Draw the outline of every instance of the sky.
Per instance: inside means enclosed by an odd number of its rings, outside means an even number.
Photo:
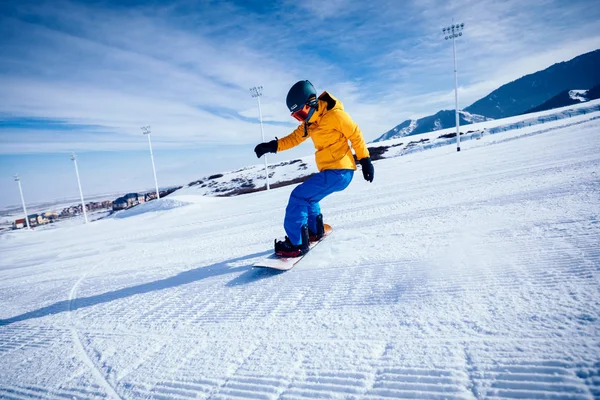
[[[289,134],[297,125],[284,104],[288,89],[298,80],[309,79],[320,92],[326,90],[338,98],[361,129],[368,142],[403,121],[454,108],[454,84],[451,43],[443,39],[442,28],[455,22],[465,24],[464,33],[456,43],[459,83],[459,108],[464,108],[501,85],[600,47],[600,10],[596,1],[562,0],[518,1],[476,0],[439,1],[425,0],[333,0],[163,1],[52,1],[6,0],[0,3],[0,207],[20,204],[19,190],[12,175],[20,174],[26,203],[78,198],[76,175],[69,154],[76,151],[84,195],[149,190],[154,186],[148,143],[140,128],[149,125],[160,187],[183,185],[209,174],[261,163],[252,152],[255,145],[262,141],[257,99],[250,97],[249,87],[264,86],[260,101],[266,141]],[[312,154],[312,143],[307,142],[295,149],[269,156],[269,163]]]

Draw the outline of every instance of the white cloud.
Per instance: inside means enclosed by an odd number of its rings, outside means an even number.
[[[332,17],[340,17],[340,15],[344,15],[350,12],[349,7],[352,2],[351,0],[329,0],[325,1],[319,0],[313,0],[295,1],[288,1],[289,7],[297,7],[305,11],[310,16],[315,16],[322,20]]]
[[[250,86],[263,85],[262,109],[268,135],[282,137],[294,127],[283,101],[290,85],[299,79],[309,79],[321,90],[328,90],[341,99],[370,140],[407,118],[423,116],[453,106],[452,48],[441,36],[441,27],[451,23],[452,16],[466,23],[465,34],[457,43],[461,108],[466,106],[504,83],[600,46],[597,12],[579,0],[566,4],[556,1],[529,3],[510,1],[418,1],[401,4],[391,0],[368,2],[342,1],[296,3],[285,2],[268,14],[254,13],[227,2],[212,5],[180,3],[150,8],[111,9],[70,2],[19,5],[13,15],[1,17],[3,29],[12,33],[0,60],[0,111],[3,115],[56,119],[75,124],[105,127],[104,135],[120,145],[136,143],[140,125],[152,124],[158,146],[172,147],[208,143],[253,143],[258,126],[256,104],[247,91]],[[72,136],[55,132],[21,130],[23,147],[0,137],[4,152],[29,148],[30,138],[46,133],[54,151],[72,144]],[[108,146],[86,130],[79,143],[90,148]]]

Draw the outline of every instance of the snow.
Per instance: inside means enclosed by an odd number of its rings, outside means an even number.
[[[508,136],[513,137],[527,136],[545,132],[549,129],[556,129],[564,127],[577,125],[592,118],[600,118],[600,99],[589,102],[535,113],[525,114],[520,116],[474,123],[460,127],[461,135],[461,148],[463,148],[463,142],[485,138],[489,135],[495,135],[502,132],[504,141]],[[441,136],[456,133],[456,127],[434,131],[405,138],[392,139],[375,143],[379,145],[391,147],[384,155],[387,158],[449,145],[456,146],[456,137],[446,139]],[[499,139],[495,137],[487,139],[483,142],[494,142]]]
[[[570,90],[569,93],[569,97],[574,100],[579,100],[577,101],[583,102],[587,101],[587,98],[585,97],[588,91],[589,90]]]
[[[489,120],[493,120],[491,119],[481,115],[473,114],[463,110],[459,111],[459,112],[465,120],[470,122],[472,123],[476,123],[483,122]]]
[[[411,119],[409,125],[407,127],[400,129],[396,135],[397,136],[401,137],[410,135],[410,133],[414,131],[417,127],[417,120],[413,119]]]
[[[249,166],[239,170],[226,172],[216,175],[216,177],[201,178],[200,183],[192,182],[193,184],[187,186],[193,189],[187,192],[197,195],[220,195],[229,194],[233,191],[248,189],[253,189],[266,188],[266,176],[264,164],[258,164]],[[314,173],[318,172],[314,160],[314,154],[297,159],[269,165],[269,179],[270,185],[291,180]]]
[[[163,198],[141,204],[135,207],[115,213],[114,218],[128,218],[148,213],[153,213],[170,210],[188,205],[196,201],[191,199],[187,196],[180,197],[172,196],[174,197]]]
[[[600,119],[597,111],[515,130],[518,121],[493,122],[506,128],[463,143],[461,153],[449,145],[375,162],[375,182],[365,183],[359,170],[348,189],[322,201],[325,220],[335,231],[291,271],[281,273],[251,268],[252,263],[270,253],[273,238],[283,235],[281,226],[291,186],[229,198],[203,197],[196,186],[183,189],[173,195],[86,225],[68,225],[55,229],[10,232],[0,235],[0,398],[66,398],[347,399],[417,398],[421,399],[538,398],[594,399],[600,397],[600,164]]]

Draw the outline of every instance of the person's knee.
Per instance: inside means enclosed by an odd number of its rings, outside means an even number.
[[[294,206],[309,207],[310,205],[310,201],[299,193],[296,193],[292,192],[288,203],[288,207],[296,207]]]

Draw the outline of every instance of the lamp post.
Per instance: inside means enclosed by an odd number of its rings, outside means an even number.
[[[260,126],[261,128],[262,142],[265,142],[263,125],[262,118],[261,105],[260,100],[260,96],[262,96],[263,86],[256,86],[258,87],[253,87],[249,89],[252,97],[257,99],[258,103],[259,114]],[[266,186],[267,190],[270,190],[269,177],[267,158],[266,153],[264,156],[265,169],[266,179]]]
[[[25,218],[27,229],[31,230],[25,203],[22,189],[19,175],[17,173],[14,177],[14,178],[18,185],[24,214],[25,214]]]
[[[77,178],[80,196],[82,207],[84,218],[85,223],[88,223],[87,213],[81,185],[79,172],[78,169],[77,161],[75,153],[73,152],[71,156],[71,159],[74,163]]]
[[[460,137],[459,122],[458,99],[458,90],[457,71],[456,54],[455,39],[462,36],[462,32],[464,28],[464,23],[459,24],[454,24],[449,27],[443,28],[443,32],[446,40],[452,39],[453,47],[454,69],[455,91],[455,116],[456,124],[457,146],[457,151],[460,151]]]
[[[144,126],[142,127],[141,127],[143,134],[147,136],[150,150],[151,159],[154,177],[155,182],[156,194],[157,199],[161,198],[160,197],[155,168],[155,164],[153,154],[151,140],[150,138],[151,128],[150,126]]]

